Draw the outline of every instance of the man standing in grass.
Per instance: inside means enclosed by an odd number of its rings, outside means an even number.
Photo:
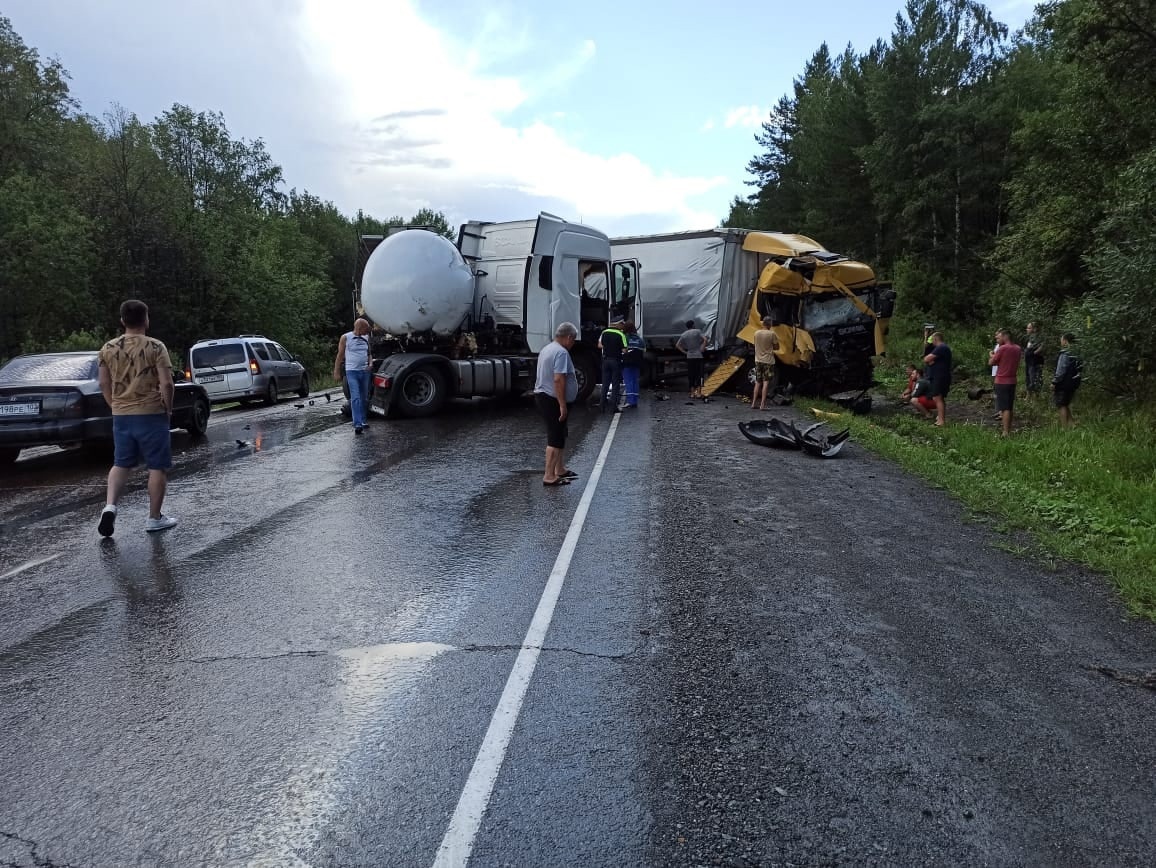
[[[165,344],[146,335],[149,324],[148,307],[139,300],[128,300],[121,305],[120,316],[125,334],[106,343],[99,352],[99,381],[102,394],[112,413],[114,446],[114,464],[108,475],[106,504],[100,516],[98,532],[108,538],[114,531],[118,503],[127,482],[130,470],[144,460],[148,469],[149,516],[144,529],[150,532],[166,530],[178,524],[176,519],[161,512],[167,486],[167,473],[171,465],[171,417],[175,391],[170,358]]]
[[[946,399],[952,383],[952,352],[942,333],[937,331],[930,336],[932,350],[923,358],[927,367],[926,372],[930,385],[929,396],[932,400],[936,409],[936,427],[946,426]],[[931,413],[924,407],[920,406],[921,410],[928,419]]]
[[[1029,396],[1037,396],[1041,390],[1043,375],[1044,353],[1043,342],[1034,322],[1028,322],[1026,328],[1023,347],[1023,352],[1026,380],[1026,391]]]
[[[1002,428],[1002,436],[1009,436],[1011,431],[1018,370],[1022,355],[1022,349],[1011,341],[1010,331],[1001,328],[996,334],[996,347],[990,356],[989,362],[994,366],[995,374],[994,385],[995,407],[1000,416]]]
[[[1053,380],[1053,393],[1054,403],[1058,410],[1061,426],[1067,428],[1075,423],[1069,406],[1080,384],[1082,363],[1073,353],[1071,346],[1075,341],[1075,336],[1071,333],[1064,333],[1060,340],[1061,351],[1058,356],[1056,371]]]

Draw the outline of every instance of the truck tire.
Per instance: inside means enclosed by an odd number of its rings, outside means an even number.
[[[749,357],[724,385],[724,387],[731,387],[738,394],[748,397],[753,396],[755,381],[755,368],[753,359]]]
[[[601,376],[600,365],[594,354],[587,352],[581,352],[573,356],[573,358],[578,386],[578,392],[576,400],[579,404],[585,404],[594,392],[597,383]]]
[[[442,372],[432,365],[420,365],[406,373],[398,385],[397,405],[404,416],[417,418],[431,416],[440,410],[447,397],[447,386]]]
[[[198,397],[191,408],[189,424],[185,429],[193,438],[200,438],[204,436],[207,430],[210,413],[210,405],[208,400]]]

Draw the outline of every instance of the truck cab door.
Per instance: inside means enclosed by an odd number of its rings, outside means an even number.
[[[618,318],[635,323],[638,334],[644,337],[643,324],[642,297],[640,290],[640,279],[641,266],[637,259],[617,260],[612,263],[613,287],[610,303],[610,319]]]
[[[561,322],[570,322],[577,326],[581,335],[594,324],[585,322],[584,312],[589,280],[593,272],[602,271],[604,284],[610,249],[608,237],[584,225],[570,223],[543,212],[538,216],[526,280],[525,331],[530,351],[538,352],[553,340],[554,330]],[[608,304],[604,298],[599,301],[604,310]],[[606,326],[602,322],[598,330]]]

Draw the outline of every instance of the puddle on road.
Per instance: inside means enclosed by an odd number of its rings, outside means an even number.
[[[413,659],[430,659],[447,651],[457,650],[454,646],[428,642],[419,642],[415,643],[392,643],[349,648],[333,652],[336,656],[370,665],[380,664],[393,661]]]
[[[326,732],[323,743],[302,746],[302,754],[286,758],[289,773],[263,796],[265,809],[244,849],[259,864],[307,865],[300,855],[311,851],[343,802],[350,781],[346,776],[356,752],[361,749],[371,724],[382,727],[390,716],[420,682],[429,663],[446,652],[457,650],[454,646],[430,642],[402,642],[353,647],[330,652],[343,662],[339,686],[333,697],[335,726]]]

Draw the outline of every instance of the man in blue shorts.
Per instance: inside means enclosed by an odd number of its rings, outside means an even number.
[[[118,502],[128,480],[129,472],[143,460],[148,468],[149,517],[144,530],[152,532],[165,530],[177,525],[177,519],[163,514],[161,510],[167,486],[167,472],[171,466],[171,416],[175,390],[168,351],[163,343],[146,335],[149,324],[148,307],[139,300],[128,300],[121,305],[120,316],[125,334],[106,343],[99,352],[99,380],[102,393],[112,412],[114,444],[114,464],[108,475],[106,505],[101,514],[97,531],[107,538],[114,533]]]

